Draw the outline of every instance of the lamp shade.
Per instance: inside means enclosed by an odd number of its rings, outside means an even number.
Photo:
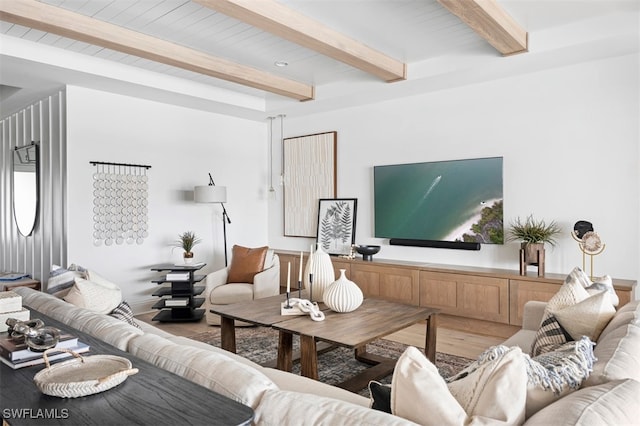
[[[198,203],[223,203],[227,202],[226,187],[222,186],[208,185],[206,186],[198,186],[194,187],[194,201]]]

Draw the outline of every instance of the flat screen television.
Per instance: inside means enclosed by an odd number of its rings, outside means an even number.
[[[375,237],[393,239],[400,240],[435,241],[457,243],[479,243],[475,249],[479,249],[479,244],[504,244],[503,209],[503,157],[484,158],[374,166],[374,193]]]

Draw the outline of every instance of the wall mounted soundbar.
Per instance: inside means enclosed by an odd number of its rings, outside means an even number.
[[[482,244],[474,242],[454,242],[448,241],[426,240],[407,239],[391,238],[390,241],[390,245],[425,247],[453,249],[466,250],[480,250]]]

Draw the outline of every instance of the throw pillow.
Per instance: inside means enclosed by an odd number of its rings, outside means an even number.
[[[97,284],[103,285],[103,286],[111,288],[119,288],[119,286],[103,277],[96,272],[96,271],[89,269],[86,270],[86,275],[84,278]]]
[[[391,406],[393,414],[420,424],[434,424],[463,425],[467,419],[467,415],[464,410],[449,391],[444,380],[439,374],[437,369],[417,348],[409,346],[397,361],[392,377]]]
[[[601,292],[605,292],[610,296],[612,305],[615,306],[619,306],[619,298],[614,288],[611,276],[607,275],[600,277],[593,277],[593,283],[589,286],[585,288],[589,294],[593,294]]]
[[[54,264],[51,268],[49,278],[48,277],[46,292],[60,298],[64,297],[68,292],[70,288],[74,285],[76,277],[82,278],[86,278],[86,269],[83,268],[74,264],[69,265],[67,269]]]
[[[574,305],[590,296],[584,288],[579,268],[575,268],[566,278],[563,284],[558,291],[547,303],[540,327],[548,328],[554,324],[550,319],[554,312],[568,306]],[[547,332],[539,330],[534,339],[530,352],[530,356],[536,356],[542,353],[545,349],[550,340]],[[561,336],[555,335],[558,343]]]
[[[530,352],[531,356],[537,356],[547,351],[551,346],[568,342],[574,340],[570,334],[561,326],[554,315],[548,315],[542,322],[538,331],[535,336]]]
[[[527,384],[526,389],[526,418],[561,397],[579,388],[582,383],[589,375],[592,370],[595,359],[593,352],[593,344],[586,336],[578,341],[572,341],[562,344],[552,345],[547,353],[533,358],[526,354],[521,354],[526,367]],[[484,366],[493,362],[512,349],[503,345],[499,345],[490,348],[481,354],[478,359],[454,376],[447,379],[450,390],[455,386],[461,387],[465,385],[464,379],[471,375]]]
[[[574,268],[556,294],[551,298],[547,304],[541,325],[548,324],[550,316],[555,316],[556,320],[568,334],[572,336],[573,340],[578,339],[587,334],[591,340],[596,341],[600,333],[615,313],[615,309],[611,303],[609,296],[605,293],[599,293],[591,296],[583,286],[590,283],[584,273],[578,268]],[[543,332],[539,332],[533,342],[531,355],[536,356],[544,352],[546,342],[537,340],[549,337]]]
[[[232,249],[232,259],[228,274],[227,283],[253,283],[254,276],[258,273],[263,271],[265,258],[268,250],[267,246],[256,248],[250,248],[234,245]]]
[[[371,402],[370,406],[372,409],[382,411],[387,413],[391,413],[391,385],[386,385],[376,381],[370,381],[368,386],[370,394],[370,398]]]
[[[574,270],[566,277],[564,282],[558,291],[548,302],[547,309],[551,311],[575,304],[589,297],[590,296],[584,286],[590,282],[585,281],[586,277],[579,268],[574,268]]]
[[[588,275],[579,267],[574,267],[574,269],[570,272],[565,280],[565,282],[569,281],[576,282],[586,289],[588,287],[592,284],[590,279]]]
[[[462,425],[474,423],[488,424],[502,422],[506,424],[521,424],[524,420],[527,376],[521,349],[512,348],[496,357],[489,363],[483,365],[454,384],[447,384],[439,374],[436,367],[415,347],[408,347],[398,361],[392,378],[391,405],[393,414],[420,424],[435,424]]]
[[[610,296],[605,292],[601,292],[578,303],[555,311],[555,315],[558,321],[573,338],[575,340],[583,336],[588,336],[592,341],[596,341],[602,331],[615,314],[615,308],[611,303]]]
[[[600,277],[594,277],[592,280],[580,267],[575,267],[569,275],[567,279],[570,279],[579,282],[587,291],[591,295],[605,291],[610,295],[612,305],[616,307],[619,303],[619,299],[613,286],[612,278],[608,275]]]
[[[126,301],[122,301],[119,305],[114,308],[114,309],[109,315],[114,317],[138,328],[140,327],[134,320],[134,315],[132,310],[130,306]]]
[[[120,288],[114,284],[107,285],[80,278],[76,278],[75,283],[68,293],[64,298],[64,300],[76,306],[88,309],[95,312],[103,314],[107,314],[113,311],[122,301],[122,297]]]

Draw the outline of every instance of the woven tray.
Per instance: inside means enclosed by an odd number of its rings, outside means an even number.
[[[114,387],[123,382],[129,376],[137,373],[139,369],[133,368],[129,360],[123,357],[108,355],[95,355],[84,357],[70,350],[53,348],[44,352],[44,357],[46,368],[34,375],[34,381],[39,390],[46,395],[68,398],[85,396],[105,391]],[[76,358],[50,366],[47,353],[60,351],[71,353]]]

